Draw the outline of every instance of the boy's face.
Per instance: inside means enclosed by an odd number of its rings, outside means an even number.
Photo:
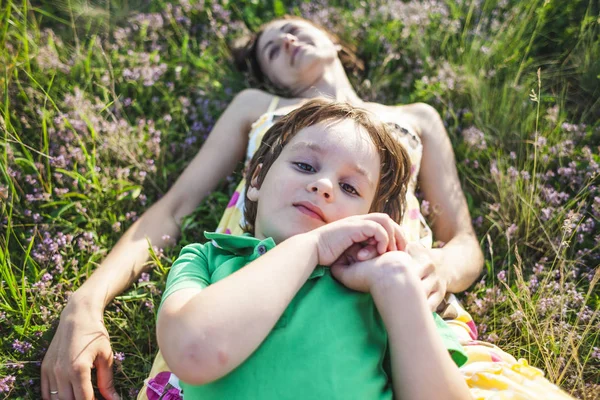
[[[368,213],[375,196],[380,173],[380,158],[376,148],[366,131],[351,119],[336,121],[327,121],[302,129],[284,148],[269,170],[260,188],[256,188],[256,180],[252,182],[247,194],[248,199],[258,202],[256,220],[254,224],[256,238],[272,237],[278,243],[294,235],[307,232],[328,223],[350,216]]]

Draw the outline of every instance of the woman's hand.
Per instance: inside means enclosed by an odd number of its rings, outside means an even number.
[[[406,252],[411,256],[414,261],[415,272],[423,284],[424,289],[426,293],[428,305],[432,311],[436,310],[446,295],[447,287],[447,280],[443,275],[439,263],[434,262],[434,249],[429,249],[417,242],[411,242],[406,247]]]
[[[435,311],[446,295],[447,282],[440,270],[439,265],[434,262],[434,250],[425,247],[419,243],[411,242],[406,245],[403,255],[396,254],[392,257],[386,257],[384,264],[380,261],[368,263],[363,261],[377,259],[379,255],[376,248],[372,245],[361,248],[362,254],[358,257],[342,259],[332,267],[332,272],[343,284],[352,289],[365,292],[369,291],[367,281],[372,278],[366,276],[378,273],[377,268],[389,268],[391,264],[396,263],[398,268],[411,268],[413,273],[421,280],[430,310]]]
[[[59,325],[42,363],[42,399],[47,400],[53,400],[57,399],[66,400],[90,400],[94,398],[91,374],[91,369],[95,367],[97,371],[98,387],[103,397],[111,400],[120,399],[114,387],[112,370],[113,356],[108,333],[102,321],[102,313],[95,312],[81,303],[73,302],[68,304],[62,313]]]

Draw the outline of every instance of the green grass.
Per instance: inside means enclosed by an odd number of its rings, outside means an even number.
[[[392,104],[422,101],[433,105],[444,119],[455,150],[459,172],[486,259],[483,277],[462,299],[480,327],[481,337],[545,370],[549,378],[582,399],[600,397],[599,303],[600,205],[600,34],[598,5],[592,1],[458,1],[418,3],[372,3],[361,13],[361,2],[351,0],[326,3],[237,1],[224,4],[222,9],[196,3],[83,1],[39,2],[0,0],[0,391],[7,398],[39,398],[39,366],[67,297],[86,279],[136,217],[165,192],[200,147],[212,124],[237,91],[247,86],[244,76],[235,71],[226,49],[227,42],[241,33],[243,23],[253,28],[283,12],[297,13],[324,23],[357,46],[368,67],[363,76],[352,76],[357,92],[366,99]],[[116,384],[125,398],[130,398],[149,372],[155,351],[154,314],[169,267],[182,245],[201,240],[203,231],[214,229],[240,173],[227,180],[184,221],[181,241],[168,248],[155,250],[148,279],[135,285],[112,303],[104,316],[115,352],[124,353],[125,359],[117,363]]]

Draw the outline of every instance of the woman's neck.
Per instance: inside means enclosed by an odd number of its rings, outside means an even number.
[[[307,98],[324,97],[330,97],[335,99],[336,101],[347,102],[352,105],[357,106],[365,104],[357,95],[350,82],[340,61],[336,59],[324,72],[320,78],[308,87],[296,95],[299,97]]]

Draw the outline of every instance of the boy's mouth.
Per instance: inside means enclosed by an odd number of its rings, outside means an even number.
[[[320,208],[309,202],[304,201],[292,204],[301,212],[313,218],[321,221],[326,223],[323,213]]]

